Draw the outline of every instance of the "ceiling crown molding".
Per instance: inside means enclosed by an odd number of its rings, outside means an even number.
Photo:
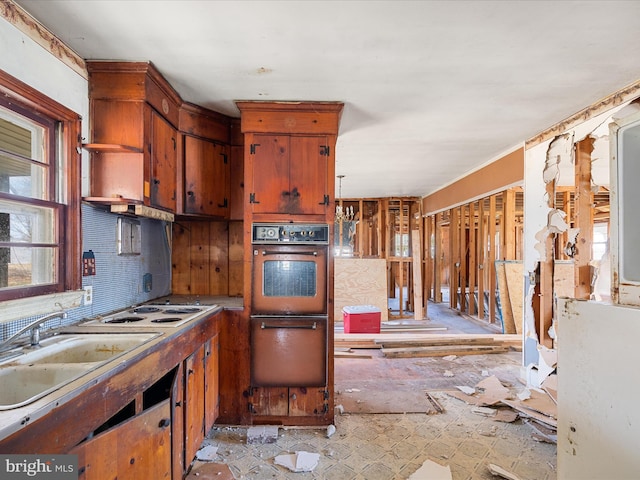
[[[19,30],[85,79],[88,79],[88,74],[86,69],[84,60],[39,22],[12,0],[0,0],[0,16],[13,25]]]

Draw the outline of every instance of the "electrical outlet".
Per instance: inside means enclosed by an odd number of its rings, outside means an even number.
[[[91,305],[93,301],[93,287],[91,286],[85,286],[84,289],[84,299],[83,304],[86,305]]]

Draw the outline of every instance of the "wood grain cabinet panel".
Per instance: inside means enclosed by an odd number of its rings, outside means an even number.
[[[150,62],[113,62],[91,61],[86,63],[89,74],[90,143],[85,146],[91,153],[91,197],[129,201],[172,212],[176,212],[177,160],[177,142],[178,108],[183,101]]]
[[[138,480],[144,478],[171,479],[171,414],[170,403],[168,399],[161,403],[85,442],[74,449],[69,453],[78,455],[79,463],[79,480],[102,480],[112,478],[120,480]]]
[[[255,134],[245,148],[252,159],[251,184],[249,188],[250,196],[249,201],[251,210],[255,214],[325,215],[328,210],[331,196],[328,180],[329,157],[331,149],[328,138],[323,136],[296,136]]]
[[[184,186],[183,213],[224,218],[229,218],[229,163],[228,146],[196,137],[184,135]]]

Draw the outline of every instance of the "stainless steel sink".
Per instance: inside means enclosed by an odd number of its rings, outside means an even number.
[[[104,364],[126,353],[134,351],[160,334],[153,332],[147,333],[70,334],[62,334],[42,340],[40,346],[34,349],[27,347],[14,351],[19,355],[0,361],[0,410],[8,410],[26,405],[55,391]]]

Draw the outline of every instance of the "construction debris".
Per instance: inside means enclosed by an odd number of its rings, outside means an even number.
[[[319,460],[319,454],[302,451],[298,451],[292,454],[285,454],[279,455],[274,458],[274,462],[276,465],[280,465],[288,469],[293,472],[310,472],[314,470],[318,464]]]
[[[452,480],[452,474],[449,466],[443,466],[430,460],[426,460],[418,470],[411,475],[408,480]]]
[[[519,477],[494,464],[488,464],[489,471],[493,474],[491,475],[498,476],[504,478],[508,480],[520,480]]]
[[[459,391],[446,392],[451,396],[474,406],[473,413],[489,412],[482,407],[494,407],[505,406],[511,409],[510,413],[502,408],[495,412],[495,420],[510,423],[521,417],[527,419],[534,430],[534,437],[538,440],[553,443],[557,442],[557,405],[554,397],[545,391],[532,388],[527,388],[517,393],[512,391],[504,386],[497,377],[493,376],[484,379],[473,387],[458,387]]]
[[[442,346],[457,347],[452,350],[476,346],[496,347],[511,350],[522,351],[522,335],[494,334],[438,334],[403,332],[405,333],[355,334],[334,333],[334,347],[341,349],[382,349]],[[442,351],[437,356],[447,357],[459,354],[455,351],[449,353]]]

